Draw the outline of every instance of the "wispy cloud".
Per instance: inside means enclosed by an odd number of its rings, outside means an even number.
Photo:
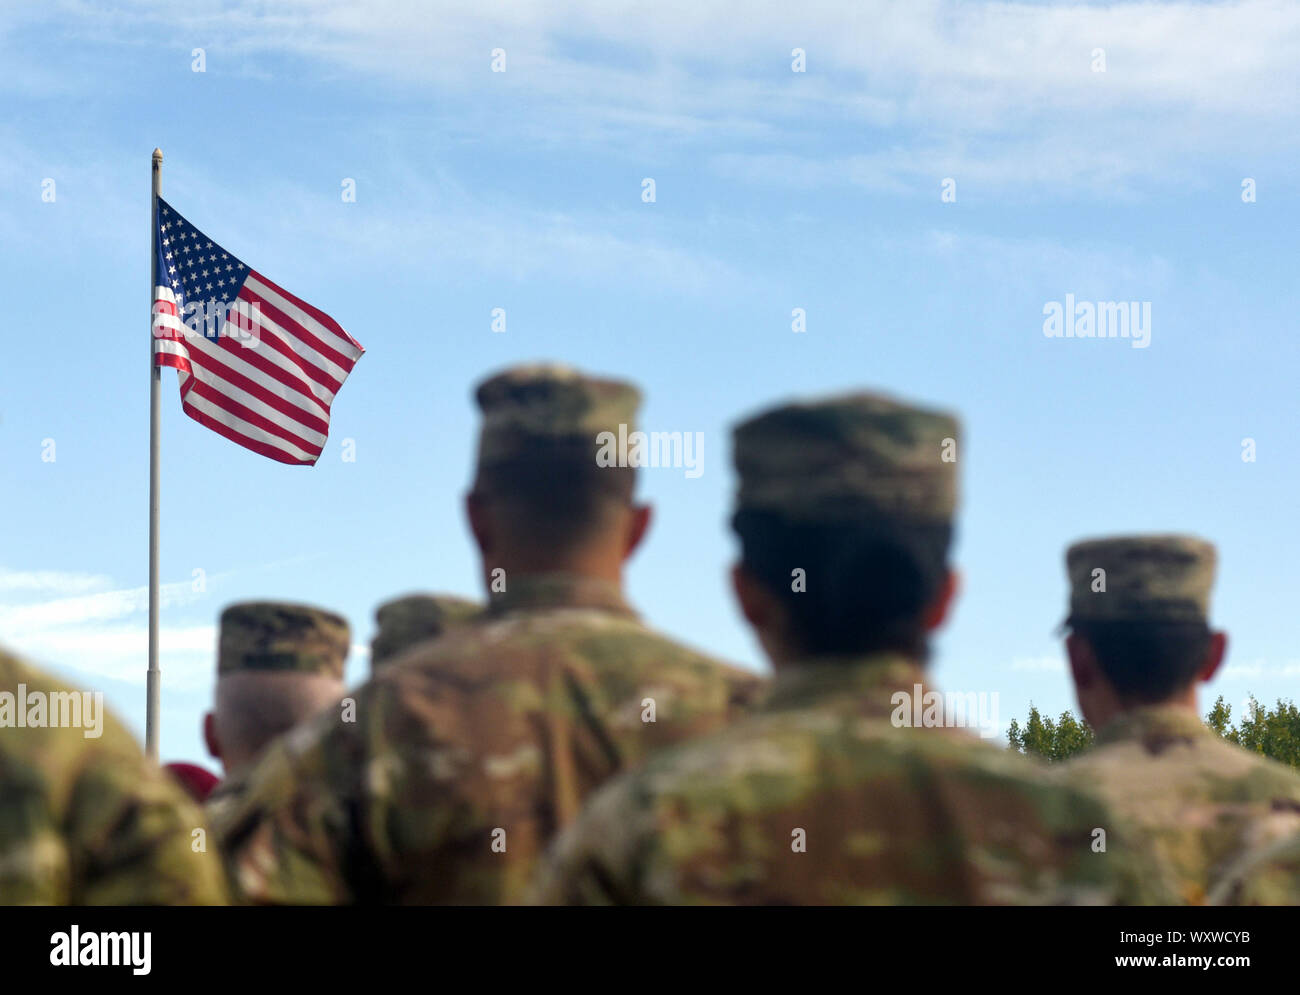
[[[0,604],[0,642],[40,664],[76,671],[80,678],[102,678],[142,684],[145,680],[148,640],[148,588],[113,588],[111,578],[92,574],[0,569],[0,592],[10,603]],[[189,689],[202,688],[209,680],[216,629],[211,625],[183,625],[160,628],[160,656],[169,674],[169,686]],[[159,597],[163,609],[182,608],[200,601],[207,591],[188,581],[162,584]]]
[[[76,595],[94,591],[100,591],[111,586],[111,578],[104,575],[54,571],[17,571],[0,566],[0,594]]]
[[[330,0],[196,2],[185,5],[139,0],[109,9],[69,0],[40,8],[42,17],[85,45],[146,46],[156,58],[158,36],[173,41],[179,66],[193,45],[207,48],[210,73],[265,73],[267,55],[291,58],[319,77],[354,75],[426,103],[441,95],[447,123],[461,115],[481,125],[484,108],[510,117],[512,138],[536,144],[594,140],[635,155],[679,144],[758,156],[717,160],[736,175],[807,183],[849,182],[887,191],[900,182],[950,173],[975,184],[1122,189],[1135,182],[1165,184],[1190,169],[1212,167],[1220,156],[1280,156],[1298,146],[1300,72],[1300,6],[1285,0],[1106,4],[1013,2],[971,4],[948,0],[745,4],[714,0],[643,5],[605,0],[462,0],[430,6],[414,0],[379,0],[363,5]],[[20,57],[15,76],[44,71],[34,54]],[[490,52],[506,51],[507,71],[490,72]],[[791,73],[791,51],[806,52],[807,72]],[[833,127],[838,148],[818,147]],[[1105,72],[1097,72],[1097,50],[1104,51]]]
[[[1034,657],[1016,657],[1011,662],[1010,667],[1012,671],[1049,673],[1064,673],[1066,669],[1064,661],[1060,656],[1038,656]]]
[[[148,587],[138,587],[99,592],[25,604],[0,606],[0,630],[19,640],[27,633],[45,630],[55,626],[71,626],[117,620],[146,611],[148,606]],[[191,604],[204,596],[204,590],[195,588],[191,582],[178,582],[160,585],[160,601],[163,608]]]
[[[31,659],[62,668],[72,668],[80,674],[143,686],[146,678],[148,639],[148,626],[137,624],[84,624],[73,628],[29,630],[13,641],[14,647]],[[201,690],[211,685],[217,632],[214,625],[164,626],[160,630],[159,654],[168,689],[184,691]]]
[[[112,577],[90,573],[0,568],[0,643],[42,665],[75,672],[79,680],[100,678],[142,685],[145,680],[148,644],[148,587],[116,587]],[[211,684],[217,629],[210,621],[196,622],[196,617],[212,618],[221,599],[212,597],[237,573],[229,569],[160,585],[160,603],[165,623],[160,629],[160,661],[169,689],[202,690]],[[319,559],[325,554],[310,554],[238,568],[241,577],[303,565]]]
[[[1258,659],[1239,663],[1229,664],[1222,669],[1221,678],[1228,680],[1236,680],[1262,678],[1294,678],[1300,676],[1300,660],[1290,660],[1283,662],[1275,662],[1262,659]]]

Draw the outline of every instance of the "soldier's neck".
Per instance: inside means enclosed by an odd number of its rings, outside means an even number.
[[[622,561],[614,558],[597,556],[536,556],[516,553],[483,558],[482,569],[485,586],[489,592],[494,591],[494,580],[533,577],[560,574],[609,583],[621,590],[623,583]]]
[[[1159,702],[1141,703],[1124,703],[1115,698],[1110,708],[1104,708],[1095,720],[1089,719],[1094,729],[1100,729],[1115,719],[1133,712],[1149,708],[1169,708],[1181,710],[1199,718],[1198,701],[1194,684],[1172,696]]]
[[[252,769],[259,757],[256,753],[246,754],[237,752],[232,756],[222,756],[222,762],[224,777],[226,779],[241,775]]]

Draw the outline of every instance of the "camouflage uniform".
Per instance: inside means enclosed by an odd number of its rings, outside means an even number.
[[[219,838],[238,801],[247,792],[249,779],[254,767],[245,767],[232,772],[226,772],[220,780],[213,788],[204,802],[204,809],[209,823]]]
[[[1142,830],[1173,876],[1179,901],[1202,905],[1218,877],[1244,853],[1300,829],[1300,777],[1290,768],[1226,742],[1183,705],[1160,704],[1128,709],[1098,731],[1092,748],[1065,764],[1064,776],[1090,786]],[[1215,565],[1214,546],[1194,537],[1172,535],[1120,537],[1077,543],[1066,554],[1072,591],[1070,620],[1132,619],[1206,621]],[[1105,589],[1094,591],[1094,570],[1104,570]]]
[[[371,671],[395,658],[403,651],[417,643],[440,636],[450,628],[470,622],[482,613],[482,606],[470,600],[451,595],[414,594],[391,600],[379,606],[376,612],[377,632],[371,643],[370,661]]]
[[[350,649],[350,629],[345,619],[335,613],[311,606],[267,601],[257,601],[231,605],[224,610],[220,618],[217,668],[218,682],[226,675],[242,673],[275,673],[321,675],[338,681],[341,692],[347,655]],[[205,808],[214,829],[220,836],[224,822],[247,788],[252,766],[247,765],[227,771],[206,800]]]
[[[1210,896],[1209,904],[1222,905],[1253,905],[1292,906],[1300,904],[1300,834],[1248,853],[1221,877]]]
[[[1024,759],[954,727],[904,728],[895,723],[896,711],[930,688],[921,665],[896,653],[783,661],[762,711],[709,738],[666,751],[597,793],[577,823],[560,837],[530,897],[543,904],[942,904],[1140,901],[1161,896],[1125,843],[1124,832],[1101,803],[1052,779]],[[819,403],[778,408],[738,426],[735,439],[740,508],[778,513],[789,521],[824,525],[884,520],[948,521],[955,507],[955,472],[940,454],[957,435],[956,420],[872,395],[852,395]],[[1106,853],[1092,852],[1095,828],[1107,830]]]
[[[598,784],[664,745],[716,730],[759,692],[762,679],[699,654],[646,627],[626,604],[616,584],[588,577],[554,573],[506,578],[506,591],[492,593],[485,615],[383,665],[356,694],[356,722],[324,718],[278,743],[256,772],[256,781],[225,837],[232,877],[245,900],[274,903],[358,902],[491,904],[519,902],[544,847]],[[486,381],[477,394],[485,415],[479,462],[509,461],[518,448],[565,437],[594,445],[595,432],[631,422],[638,396],[630,386],[546,369],[522,369]]]
[[[0,714],[0,905],[33,904],[109,905],[225,903],[225,892],[217,851],[195,852],[200,840],[192,834],[205,826],[200,811],[159,767],[146,759],[130,734],[112,715],[104,714],[101,736],[87,739],[84,728],[15,727],[16,714],[6,714],[23,696],[78,694],[0,650]]]

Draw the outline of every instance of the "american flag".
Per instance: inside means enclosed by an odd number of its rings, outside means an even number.
[[[177,369],[183,410],[194,420],[246,448],[280,462],[315,465],[326,443],[332,400],[365,349],[333,319],[270,281],[204,235],[160,197],[155,245],[157,264],[153,311],[154,363]]]

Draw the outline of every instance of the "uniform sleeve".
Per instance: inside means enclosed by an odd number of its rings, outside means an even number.
[[[155,765],[141,754],[124,729],[107,730],[111,742],[92,749],[71,785],[64,828],[71,873],[70,903],[80,905],[222,905],[228,900],[220,861],[200,809]]]
[[[649,853],[655,842],[653,811],[648,798],[640,789],[638,775],[623,776],[595,794],[579,819],[555,840],[541,864],[527,896],[527,904],[591,906],[655,904],[645,882]]]
[[[358,702],[353,723],[342,709],[329,710],[273,743],[250,775],[246,791],[223,812],[217,832],[232,891],[238,901],[250,904],[345,904],[360,900],[357,863],[365,765],[365,711]]]
[[[1289,840],[1284,840],[1247,854],[1236,862],[1213,888],[1209,898],[1209,905],[1248,905],[1291,906],[1300,904],[1300,835]]]

